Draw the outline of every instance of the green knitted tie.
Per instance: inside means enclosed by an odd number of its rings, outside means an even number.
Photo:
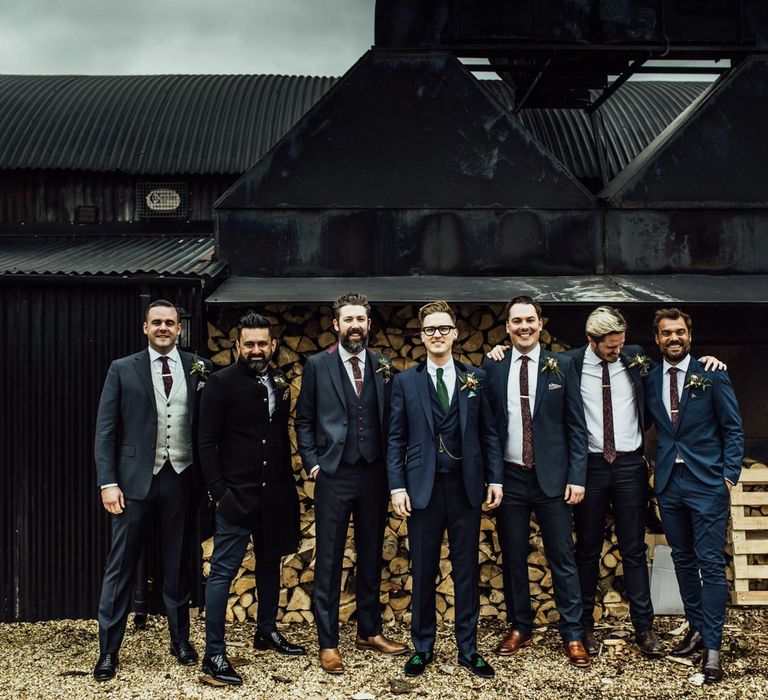
[[[444,412],[448,414],[449,406],[449,401],[447,388],[442,378],[444,370],[441,368],[436,368],[436,375],[437,379],[436,384],[436,388],[438,399]]]

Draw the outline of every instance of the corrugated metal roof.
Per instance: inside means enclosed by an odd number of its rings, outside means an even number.
[[[242,174],[257,162],[332,86],[337,78],[265,75],[169,75],[165,76],[0,76],[0,169],[44,169],[110,171],[152,174]],[[634,82],[625,84],[597,111],[606,131],[606,158],[609,179],[615,176],[708,86],[704,83],[670,82]],[[589,181],[600,177],[593,124],[583,110],[529,109],[520,111],[521,122],[579,179]],[[502,81],[481,81],[505,106],[512,106],[512,92]]]
[[[154,275],[212,277],[224,268],[224,263],[212,260],[215,242],[209,237],[136,236],[116,237],[27,236],[0,237],[0,275],[116,275],[127,276],[149,274]]]
[[[165,174],[242,173],[257,161],[335,82],[333,78],[265,75],[69,76],[0,76],[0,169],[60,169]]]

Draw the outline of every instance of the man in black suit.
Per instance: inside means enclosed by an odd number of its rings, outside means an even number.
[[[147,307],[143,329],[150,347],[140,352],[114,361],[110,366],[99,403],[95,435],[95,462],[103,506],[112,516],[112,542],[102,586],[98,612],[100,655],[93,675],[100,682],[114,677],[129,610],[135,572],[148,524],[153,514],[159,517],[163,565],[163,595],[168,619],[172,654],[184,665],[195,665],[199,657],[189,642],[190,550],[193,511],[192,424],[195,395],[209,371],[210,364],[175,348],[180,331],[178,311],[170,301],[156,300]]]
[[[224,639],[225,615],[230,585],[241,564],[251,535],[254,543],[256,588],[258,599],[257,620],[254,647],[291,655],[305,654],[304,648],[291,644],[276,628],[279,597],[281,557],[295,551],[299,536],[299,504],[291,462],[288,423],[290,408],[290,388],[283,374],[270,368],[269,363],[279,342],[273,337],[269,321],[262,315],[251,313],[240,318],[236,346],[238,357],[236,363],[211,376],[202,394],[198,438],[199,459],[211,497],[216,505],[214,546],[205,594],[206,612],[206,647],[202,670],[214,679],[233,685],[241,685],[242,679],[227,659]]]
[[[560,631],[564,649],[571,663],[579,668],[589,666],[590,658],[582,643],[581,598],[572,540],[572,506],[583,500],[587,457],[587,433],[577,374],[570,358],[558,357],[540,347],[539,340],[543,325],[540,305],[530,297],[521,296],[511,300],[505,308],[506,328],[513,347],[500,362],[487,360],[484,365],[504,451],[504,497],[496,520],[503,559],[504,592],[510,629],[495,651],[501,655],[508,655],[531,643],[534,619],[530,601],[527,558],[531,510],[535,511],[552,576],[555,599],[560,618]]]
[[[597,655],[600,645],[594,634],[594,610],[599,571],[599,564],[605,533],[605,518],[610,505],[614,514],[614,525],[621,554],[631,620],[635,630],[635,641],[641,652],[649,658],[664,657],[664,651],[653,629],[654,612],[652,606],[644,537],[648,508],[648,470],[643,451],[644,417],[643,378],[650,370],[650,362],[639,345],[624,345],[628,323],[617,309],[601,305],[588,316],[586,323],[587,345],[562,354],[571,358],[579,376],[588,432],[589,448],[585,498],[574,509],[575,530],[577,535],[576,558],[581,583],[583,640],[589,655]]]
[[[383,535],[388,501],[385,452],[388,419],[391,366],[387,358],[367,348],[370,325],[370,308],[366,296],[350,293],[338,298],[334,304],[333,325],[339,336],[339,343],[311,357],[305,366],[295,422],[299,452],[310,476],[315,479],[316,555],[314,605],[319,639],[321,668],[328,673],[344,673],[343,661],[338,648],[338,617],[343,559],[349,517],[353,513],[356,552],[357,647],[389,654],[400,654],[406,651],[405,645],[388,639],[382,634],[380,592]]]
[[[395,377],[392,395],[392,412],[387,459],[392,502],[396,514],[408,518],[413,586],[411,634],[415,652],[405,665],[406,676],[418,676],[432,662],[436,630],[435,585],[444,530],[448,531],[456,607],[455,633],[459,663],[481,678],[494,677],[493,667],[477,652],[476,636],[479,613],[478,570],[478,548],[482,503],[494,508],[501,502],[503,470],[499,440],[495,429],[483,371],[453,361],[452,346],[458,335],[454,313],[445,301],[435,301],[420,308],[421,338],[427,349],[427,361]]]

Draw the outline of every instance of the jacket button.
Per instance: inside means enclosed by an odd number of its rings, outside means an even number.
[[[264,403],[268,402],[268,398],[264,398],[263,401],[264,402],[266,402]]]
[[[264,438],[262,441],[262,444],[266,444],[267,442],[266,438],[265,440]]]
[[[267,462],[265,459],[263,462],[263,466],[267,466]]]
[[[262,485],[262,487],[266,487],[267,483],[266,485],[266,482],[263,482]]]

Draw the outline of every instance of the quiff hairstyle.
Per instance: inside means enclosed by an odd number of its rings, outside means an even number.
[[[420,324],[423,324],[425,318],[429,315],[435,313],[445,313],[449,315],[454,325],[456,324],[456,317],[454,311],[446,301],[440,300],[429,302],[420,308],[418,314]]]
[[[176,312],[177,320],[180,320],[180,316],[179,311],[175,304],[169,300],[163,299],[158,299],[149,303],[145,311],[145,319],[147,321],[150,309],[159,307],[172,308]]]
[[[510,311],[513,306],[517,304],[524,304],[533,306],[535,310],[538,319],[542,320],[542,306],[530,296],[523,295],[512,298],[506,305],[504,311],[504,318],[505,322],[509,320]]]
[[[337,298],[333,304],[333,309],[334,315],[337,321],[340,319],[341,309],[345,306],[349,305],[356,306],[360,306],[365,307],[366,315],[370,317],[371,307],[366,295],[349,292]]]
[[[585,324],[585,330],[587,335],[596,342],[600,342],[605,336],[616,333],[626,333],[628,325],[625,319],[618,309],[608,306],[599,306],[590,313]]]
[[[270,340],[273,338],[271,323],[268,318],[260,314],[252,312],[249,312],[240,318],[237,325],[238,333],[238,340],[241,339],[243,329],[268,329]]]
[[[682,318],[685,323],[689,334],[692,333],[692,319],[690,315],[675,307],[670,308],[664,308],[656,310],[653,322],[653,331],[654,337],[658,335],[658,330],[660,322],[663,319],[677,320]]]

